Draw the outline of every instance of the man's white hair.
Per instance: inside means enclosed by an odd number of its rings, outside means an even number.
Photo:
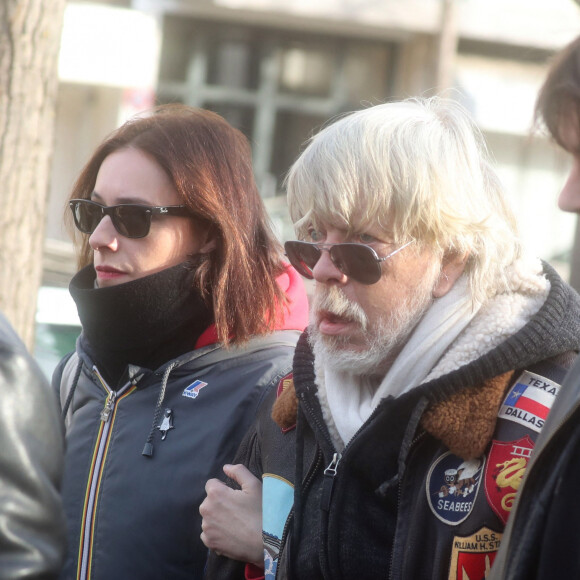
[[[435,97],[426,99],[416,98],[375,106],[343,116],[312,137],[306,148],[290,169],[286,180],[290,213],[298,236],[304,238],[309,227],[322,223],[360,233],[379,226],[397,243],[401,244],[411,239],[417,240],[416,249],[429,248],[439,257],[448,252],[469,255],[466,267],[472,299],[482,301],[505,288],[504,269],[518,258],[522,251],[515,218],[491,163],[483,137],[465,110],[455,101]]]

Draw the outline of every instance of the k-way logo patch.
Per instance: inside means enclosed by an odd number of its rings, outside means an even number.
[[[209,384],[199,380],[197,380],[183,390],[182,396],[190,398],[195,399],[199,396],[200,390]]]
[[[519,377],[499,410],[498,417],[519,423],[535,431],[540,432],[548,415],[549,411],[560,388],[559,384],[544,377],[525,370]]]
[[[511,511],[516,494],[519,488],[534,446],[534,443],[528,435],[518,440],[510,442],[499,442],[494,440],[489,453],[485,476],[485,492],[489,504],[505,525]]]
[[[471,536],[455,536],[453,542],[451,559],[448,580],[480,580],[488,577],[498,549],[500,544],[502,534],[494,531],[485,526]]]
[[[426,484],[427,501],[432,511],[439,520],[451,525],[456,525],[464,521],[472,511],[479,488],[483,466],[485,462],[484,458],[470,460],[466,461],[454,455],[450,452],[446,452],[436,460],[430,469]]]

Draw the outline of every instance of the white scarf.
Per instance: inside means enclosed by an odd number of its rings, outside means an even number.
[[[349,372],[337,371],[324,364],[316,364],[315,370],[319,396],[325,420],[335,443],[341,448],[354,436],[383,398],[390,396],[397,397],[428,380],[434,379],[476,359],[519,330],[540,308],[549,292],[549,283],[541,274],[541,263],[535,259],[533,263],[521,261],[513,265],[508,273],[510,292],[494,296],[483,305],[474,305],[469,295],[466,276],[462,276],[445,296],[435,300],[418,324],[378,387],[374,388],[368,379]]]

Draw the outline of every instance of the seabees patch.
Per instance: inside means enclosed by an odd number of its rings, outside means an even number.
[[[541,431],[550,409],[560,388],[559,384],[540,375],[525,370],[516,381],[499,410],[498,417],[519,423],[537,432]]]
[[[427,501],[432,511],[439,520],[451,525],[457,525],[465,520],[472,511],[479,489],[485,458],[483,457],[466,461],[450,452],[446,452],[437,459],[430,468],[426,484]]]
[[[488,577],[498,549],[501,541],[502,534],[494,531],[486,527],[482,528],[470,536],[454,536],[453,541],[451,560],[448,579],[451,580],[480,580]]]
[[[517,492],[519,488],[534,446],[532,439],[527,435],[521,439],[509,442],[500,442],[493,440],[489,453],[485,476],[485,492],[488,503],[505,525],[511,511]]]

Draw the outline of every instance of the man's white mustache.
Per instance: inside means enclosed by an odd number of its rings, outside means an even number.
[[[315,293],[312,308],[312,313],[317,323],[320,318],[320,312],[327,312],[338,317],[349,319],[359,324],[365,330],[368,324],[368,319],[362,308],[357,304],[350,301],[339,288],[331,286]]]

